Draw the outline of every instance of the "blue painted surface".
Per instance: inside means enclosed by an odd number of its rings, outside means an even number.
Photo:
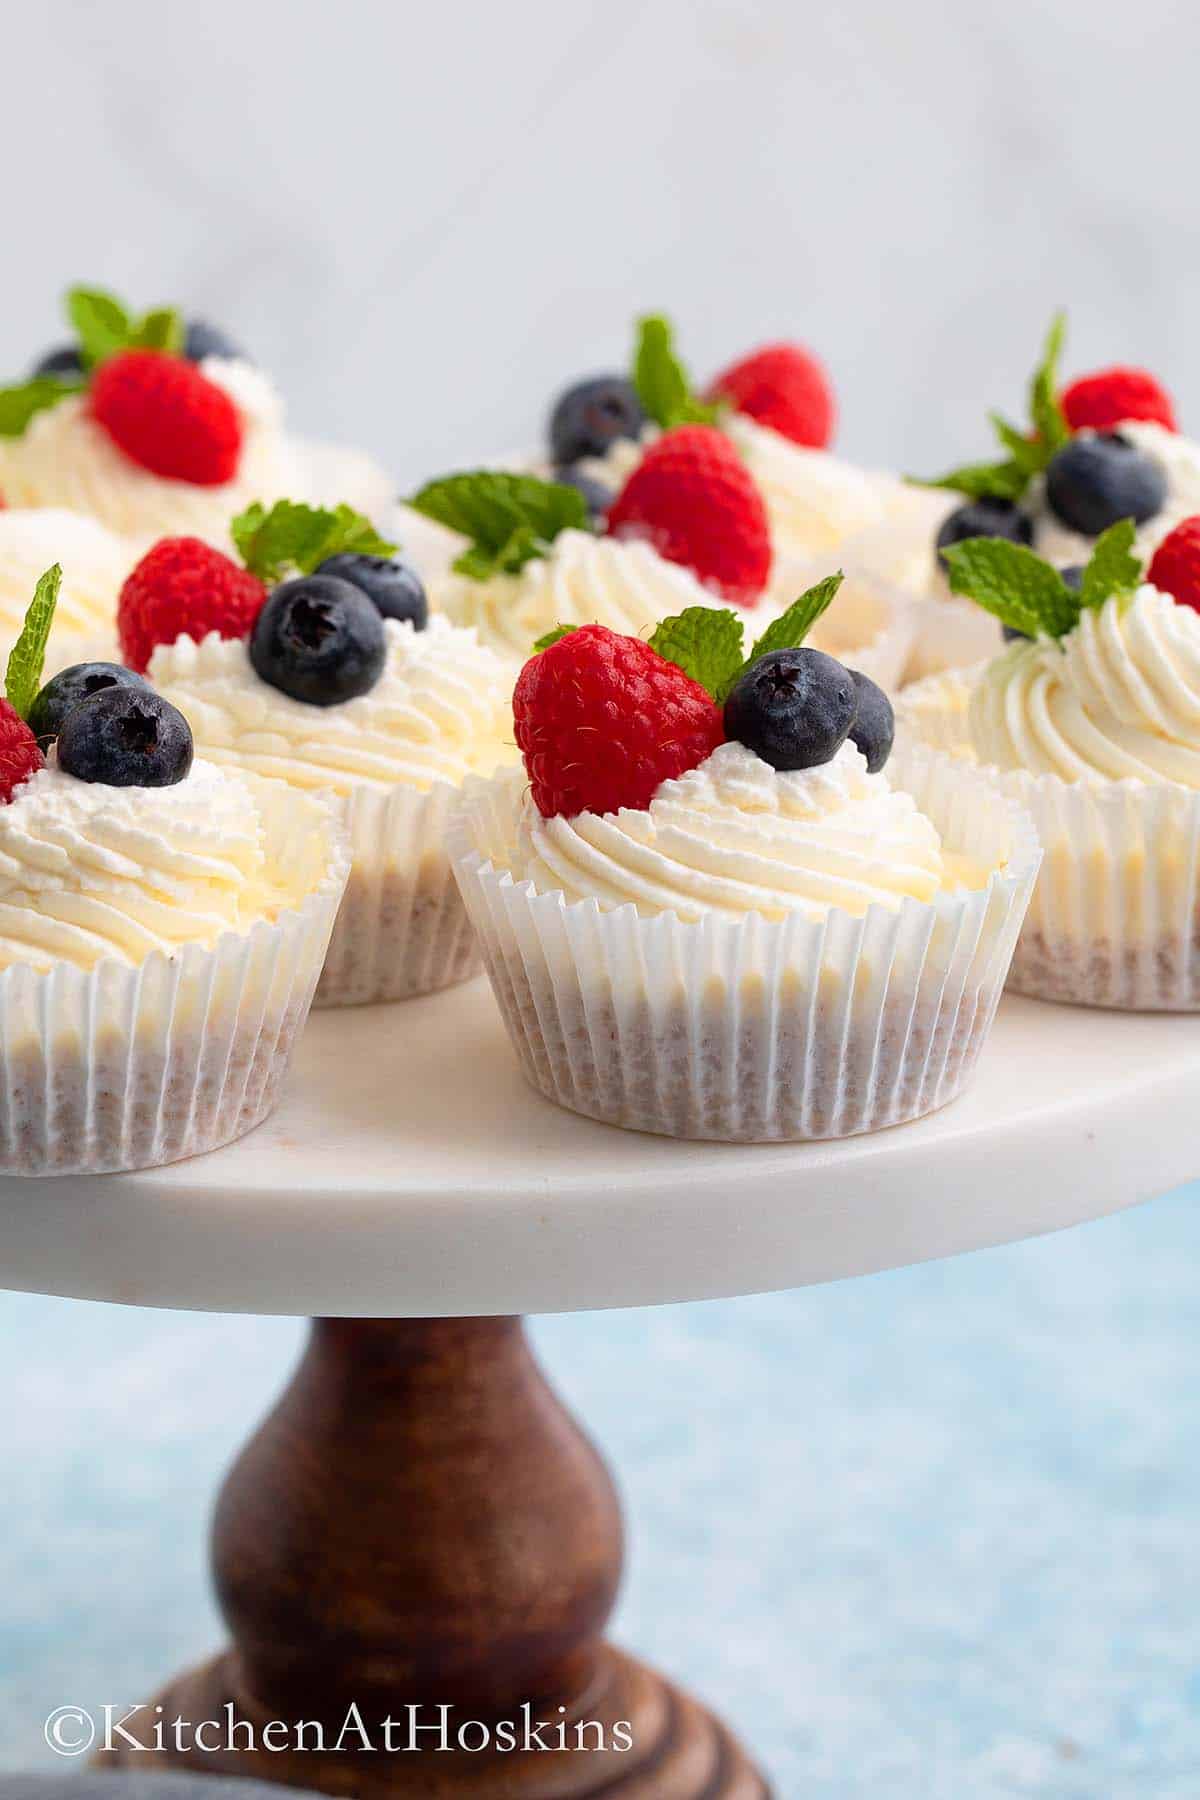
[[[760,1752],[788,1800],[1007,1800],[1194,1800],[1200,1789],[1200,1454],[1195,1424],[1200,1358],[1196,1276],[1200,1188],[1052,1239],[820,1290],[728,1303],[541,1321],[536,1334],[551,1370],[619,1467],[631,1516],[633,1553],[619,1634],[718,1703]],[[143,1699],[164,1671],[203,1652],[221,1636],[205,1585],[204,1531],[217,1474],[285,1375],[299,1338],[292,1322],[136,1312],[20,1296],[0,1296],[0,1766],[48,1766],[39,1724],[53,1705]]]

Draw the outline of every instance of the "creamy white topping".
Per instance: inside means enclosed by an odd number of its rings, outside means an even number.
[[[148,673],[153,685],[183,711],[191,724],[198,752],[216,763],[233,764],[299,788],[347,793],[363,785],[390,787],[401,784],[426,791],[436,779],[458,784],[471,772],[488,774],[515,756],[510,705],[511,683],[504,664],[470,633],[435,617],[423,633],[395,620],[384,620],[388,659],[380,679],[368,693],[324,708],[296,700],[261,680],[251,665],[245,642],[210,635],[198,644],[186,636],[154,652]]]
[[[1120,424],[1119,433],[1153,459],[1161,468],[1167,479],[1167,496],[1162,510],[1138,528],[1134,549],[1145,561],[1159,544],[1183,519],[1200,513],[1200,446],[1154,422],[1131,421]],[[1059,567],[1087,562],[1096,540],[1070,530],[1050,510],[1045,500],[1044,479],[1036,480],[1022,504],[1031,512],[1035,522],[1035,548],[1039,554]]]
[[[587,532],[568,530],[556,537],[546,557],[531,561],[516,574],[500,574],[482,582],[452,573],[433,585],[433,601],[455,624],[474,627],[483,643],[505,657],[523,662],[531,655],[535,641],[557,624],[597,623],[627,635],[644,635],[663,619],[690,606],[728,605],[703,586],[690,571],[663,558],[646,542],[593,536]]]
[[[55,562],[62,563],[63,575],[51,644],[52,651],[61,634],[93,637],[115,628],[116,603],[121,585],[138,557],[135,548],[96,520],[59,507],[0,509],[0,639],[10,645],[20,630],[38,579]]]
[[[1060,642],[1050,639],[1015,644],[985,668],[972,693],[968,715],[971,740],[980,761],[1002,769],[1021,769],[1077,782],[1134,777],[1146,781],[1169,780],[1200,789],[1200,615],[1146,584],[1132,597],[1113,597],[1102,608],[1085,610],[1077,627]]]
[[[512,872],[544,892],[561,891],[569,901],[592,898],[607,909],[632,902],[644,916],[669,911],[690,919],[709,911],[737,917],[756,911],[775,918],[794,910],[818,918],[833,906],[861,916],[872,903],[896,909],[906,896],[928,901],[947,882],[938,833],[909,795],[890,788],[885,776],[868,774],[864,757],[848,742],[826,766],[778,773],[742,744],[726,742],[695,770],[661,785],[647,809],[544,819],[527,795],[518,828]]]
[[[129,459],[89,414],[87,394],[75,395],[36,415],[21,438],[0,439],[0,492],[10,507],[61,507],[92,516],[116,532],[143,544],[166,534],[192,534],[225,548],[230,520],[255,499],[269,501],[288,495],[299,482],[294,457],[282,429],[282,409],[278,395],[261,372],[240,361],[210,358],[201,363],[202,372],[231,395],[242,419],[244,435],[237,473],[231,483],[211,488],[157,476]]]
[[[44,970],[59,960],[87,969],[106,956],[136,965],[152,952],[190,943],[211,946],[226,931],[244,932],[291,897],[271,889],[266,872],[262,820],[248,784],[199,759],[182,782],[163,788],[114,787],[82,782],[58,770],[53,761],[17,789],[10,804],[0,807],[0,968],[23,962]]]

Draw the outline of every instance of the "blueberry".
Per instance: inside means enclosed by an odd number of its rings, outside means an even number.
[[[770,652],[756,660],[739,679],[725,701],[724,720],[727,737],[744,744],[777,770],[793,770],[816,766],[832,760],[854,724],[858,693],[851,673],[833,657],[814,649],[802,647]]]
[[[31,371],[31,379],[50,376],[68,380],[82,379],[84,371],[79,351],[75,346],[63,345],[48,352],[40,358]]]
[[[391,558],[348,552],[330,557],[319,565],[317,573],[335,577],[353,584],[371,600],[382,617],[411,622],[416,630],[423,631],[428,623],[428,605],[424,586],[415,569],[400,557]]]
[[[941,525],[936,538],[937,559],[945,567],[944,550],[949,546],[973,537],[995,537],[1028,546],[1033,542],[1033,520],[1012,501],[986,497],[968,501],[951,512]]]
[[[1075,436],[1050,460],[1045,477],[1047,503],[1058,519],[1075,531],[1093,538],[1126,517],[1140,524],[1158,514],[1167,498],[1167,479],[1159,464],[1118,433]]]
[[[1059,570],[1060,577],[1064,584],[1072,591],[1077,593],[1081,591],[1084,571],[1084,565],[1078,564],[1065,566]]]
[[[202,319],[194,318],[186,321],[183,353],[186,358],[194,362],[199,362],[208,357],[247,361],[244,351],[224,331]]]
[[[1002,624],[1001,629],[1003,640],[1007,643],[1018,641],[1032,641],[1029,634],[1023,632],[1007,624]]]
[[[553,409],[549,424],[549,438],[552,460],[556,465],[568,465],[585,456],[602,456],[616,439],[638,437],[646,419],[632,383],[621,375],[604,375],[579,382],[560,395]]]
[[[366,693],[376,684],[383,670],[386,655],[383,623],[377,608],[359,587],[331,575],[315,575],[289,580],[276,587],[257,616],[248,644],[251,664],[263,680],[294,699],[317,706],[330,706]]]
[[[148,685],[142,676],[119,664],[91,662],[73,665],[61,671],[43,686],[30,708],[27,721],[43,751],[58,735],[66,716],[81,702],[97,692],[116,687],[135,687],[149,692]]]
[[[612,504],[614,497],[613,491],[574,465],[567,464],[556,466],[553,471],[553,481],[575,488],[582,496],[587,506],[589,516],[594,522],[603,518]]]
[[[869,773],[875,773],[882,769],[890,756],[894,741],[895,727],[894,712],[888,696],[876,683],[856,670],[848,670],[857,694],[857,706],[849,738],[866,758]]]
[[[191,730],[182,713],[146,685],[105,687],[77,703],[63,720],[56,745],[59,768],[83,781],[118,787],[162,787],[182,782],[193,764],[193,740]]]

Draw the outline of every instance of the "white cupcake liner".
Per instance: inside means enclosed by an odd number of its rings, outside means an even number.
[[[979,890],[904,901],[897,912],[875,905],[860,919],[834,908],[822,921],[749,915],[739,922],[712,914],[690,923],[671,913],[645,919],[631,904],[606,912],[594,901],[567,902],[560,891],[541,895],[507,869],[525,781],[520,771],[468,784],[448,837],[452,859],[509,1034],[527,1079],[546,1097],[571,1110],[617,1125],[679,1137],[733,1141],[797,1140],[847,1136],[913,1119],[947,1103],[962,1091],[990,1025],[1040,858],[1031,824],[1016,807],[980,805],[986,790],[977,777],[919,752],[908,759],[906,784],[955,850],[1004,866]]]
[[[447,782],[436,782],[428,792],[400,786],[390,790],[360,787],[337,803],[349,837],[352,866],[314,1002],[320,1008],[399,1000],[433,992],[477,974],[482,964],[444,845],[447,822],[460,790]]]
[[[1015,954],[1008,986],[1018,992],[1047,1000],[1131,1010],[1200,1012],[1200,793],[1172,783],[1148,784],[1133,780],[1069,783],[1056,776],[984,768],[978,771],[1006,801],[1027,808],[1044,847],[1044,861]],[[966,704],[977,669],[935,676],[906,691],[900,705],[900,738],[935,748],[944,763],[970,756]]]
[[[211,949],[191,944],[171,954],[156,952],[135,968],[107,958],[88,972],[64,963],[43,974],[17,964],[0,973],[0,1172],[30,1176],[112,1172],[156,1166],[216,1148],[247,1133],[271,1112],[310,1005],[349,865],[342,835],[328,806],[276,790],[262,798],[269,861],[284,881],[309,867],[313,884],[302,902],[242,934],[225,933]]]

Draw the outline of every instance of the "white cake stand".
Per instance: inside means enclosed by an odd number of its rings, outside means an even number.
[[[762,1800],[767,1787],[726,1728],[688,1697],[602,1640],[622,1561],[618,1508],[608,1474],[532,1363],[516,1314],[701,1298],[825,1281],[1011,1240],[1099,1216],[1182,1182],[1200,1169],[1191,1107],[1200,1084],[1200,1032],[1194,1019],[1101,1013],[1006,999],[968,1095],[936,1118],[837,1145],[739,1147],[687,1144],[619,1131],[562,1113],[523,1085],[486,986],[478,982],[422,1002],[315,1016],[303,1042],[288,1097],[274,1119],[236,1147],[167,1170],[86,1180],[0,1181],[0,1278],[6,1286],[144,1305],[317,1314],[312,1339],[291,1386],[232,1471],[217,1508],[215,1578],[235,1648],[169,1686],[160,1704],[191,1723],[235,1717],[253,1732],[270,1719],[323,1721],[329,1743],[353,1702],[371,1730],[409,1704],[473,1726],[548,1719],[550,1748],[433,1750],[433,1732],[417,1736],[427,1754],[279,1749],[169,1744],[172,1762],[347,1794],[511,1800]],[[126,1752],[132,1767],[162,1759]]]

